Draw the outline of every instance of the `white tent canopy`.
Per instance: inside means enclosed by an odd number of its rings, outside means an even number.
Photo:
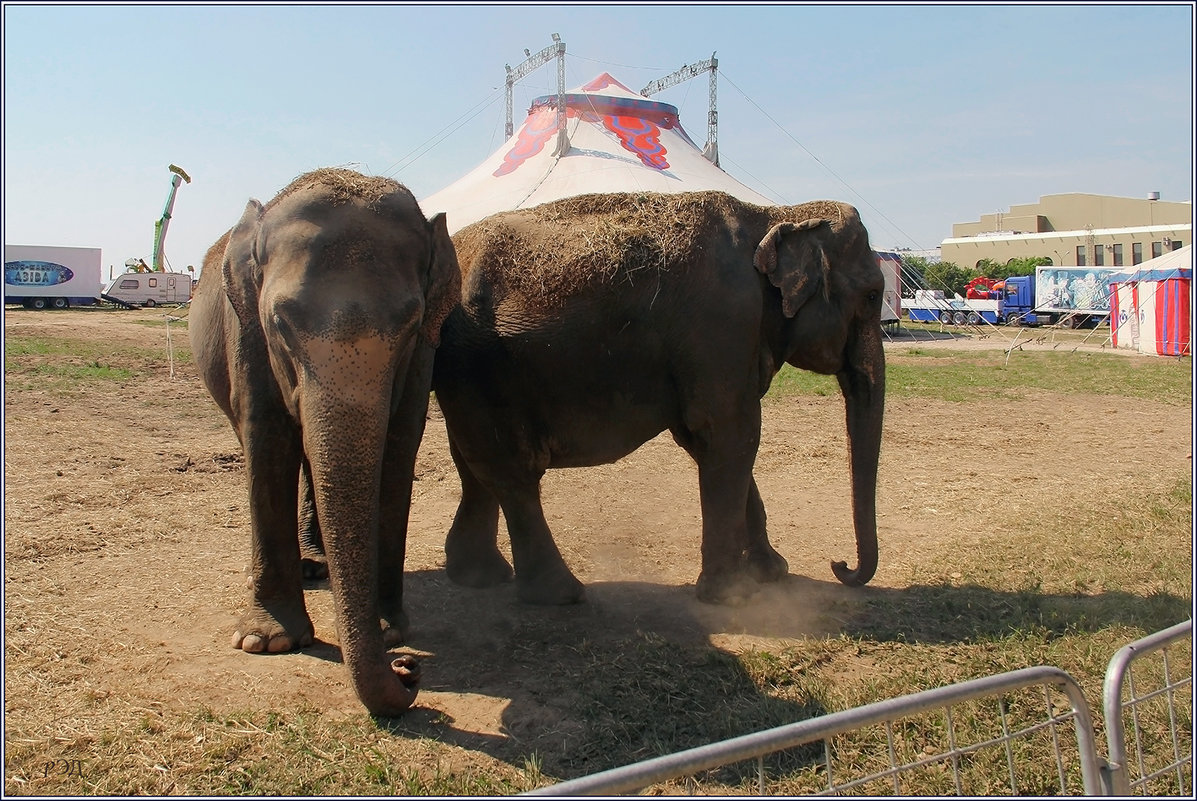
[[[535,99],[525,121],[507,142],[464,177],[419,202],[426,216],[445,211],[450,234],[496,212],[532,207],[550,201],[589,193],[721,191],[759,205],[773,205],[766,197],[744,185],[708,160],[682,128],[676,107],[639,96],[605,72],[588,83],[564,95],[567,146],[557,154],[557,94]]]
[[[1111,337],[1114,347],[1136,350],[1142,353],[1171,356],[1189,355],[1193,332],[1192,307],[1192,246],[1188,245],[1142,263],[1130,271],[1119,272],[1110,276]]]
[[[1193,265],[1192,245],[1188,245],[1163,254],[1140,264],[1130,270],[1120,272],[1113,274],[1107,279],[1108,283],[1123,283],[1129,281],[1134,281],[1154,279],[1159,280],[1178,270],[1191,270]]]

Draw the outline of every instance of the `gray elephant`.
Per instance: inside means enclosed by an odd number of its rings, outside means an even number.
[[[394,715],[409,707],[417,694],[418,666],[409,656],[389,661],[385,649],[402,641],[406,624],[402,603],[402,576],[415,458],[425,425],[434,353],[442,321],[460,296],[460,273],[443,214],[426,221],[413,195],[396,181],[326,168],[299,177],[265,206],[251,199],[239,223],[209,250],[192,304],[189,322],[194,356],[205,385],[236,431],[245,454],[252,533],[249,609],[241,618],[233,645],[249,652],[281,652],[312,643],[314,631],[303,597],[298,529],[300,475],[322,535],[343,657],[360,700],[373,714]]]
[[[512,579],[513,571],[496,546],[498,509],[507,519],[519,599],[540,605],[576,602],[583,590],[559,554],[541,508],[539,486],[546,469],[613,463],[667,428],[698,465],[702,517],[701,567],[696,595],[708,603],[735,600],[752,588],[742,578],[769,581],[785,576],[789,565],[768,543],[764,505],[752,474],[759,442],[762,398],[783,363],[837,377],[846,404],[858,568],[833,562],[833,572],[845,585],[864,585],[877,567],[875,495],[884,402],[885,368],[880,322],[884,281],[856,208],[827,200],[784,207],[758,207],[716,192],[672,195],[618,194],[581,196],[487,218],[453,235],[463,272],[462,303],[446,320],[435,364],[433,387],[447,425],[451,450],[462,484],[462,498],[445,543],[447,574],[461,585],[485,586]]]

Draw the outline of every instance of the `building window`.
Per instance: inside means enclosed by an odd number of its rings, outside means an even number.
[[[1156,241],[1152,243],[1152,258],[1157,258],[1163,254],[1162,242]]]
[[[1086,248],[1084,245],[1076,246],[1076,266],[1086,266]]]
[[[1123,254],[1123,246],[1120,242],[1113,245],[1113,266],[1120,267],[1124,265]]]
[[[1132,265],[1137,265],[1143,262],[1143,248],[1142,243],[1136,242],[1132,244]]]
[[[1104,257],[1104,246],[1096,243],[1093,247],[1094,255],[1094,266],[1103,267],[1105,262]]]
[[[1182,241],[1173,239],[1175,240],[1171,240],[1171,250],[1175,251],[1182,247]]]

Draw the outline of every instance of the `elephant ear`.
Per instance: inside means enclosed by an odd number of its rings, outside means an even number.
[[[422,337],[434,347],[439,345],[442,324],[453,308],[460,303],[461,289],[461,273],[454,246],[448,233],[446,216],[443,212],[435,215],[427,224],[433,241],[426,280],[425,316],[421,331]]]
[[[785,317],[792,318],[821,286],[825,298],[828,293],[828,273],[830,266],[820,235],[820,229],[831,225],[826,219],[812,219],[799,222],[782,222],[773,226],[757,246],[754,256],[754,266],[781,292]]]
[[[221,269],[223,288],[243,327],[248,328],[258,326],[258,294],[260,289],[262,272],[256,256],[256,243],[263,212],[263,205],[256,200],[251,199],[239,221],[229,233]]]

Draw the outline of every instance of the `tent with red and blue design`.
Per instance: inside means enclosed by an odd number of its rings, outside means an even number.
[[[721,191],[755,204],[772,206],[772,202],[714,164],[683,129],[676,106],[644,98],[604,72],[589,82],[564,94],[565,141],[557,136],[557,94],[535,98],[524,122],[500,148],[463,177],[419,201],[426,216],[445,211],[450,233],[498,212],[532,207],[551,201],[589,193]]]
[[[1110,276],[1111,337],[1114,347],[1135,350],[1141,353],[1172,356],[1190,355],[1193,330],[1192,313],[1192,246],[1188,245],[1138,265],[1134,270],[1116,273]]]

